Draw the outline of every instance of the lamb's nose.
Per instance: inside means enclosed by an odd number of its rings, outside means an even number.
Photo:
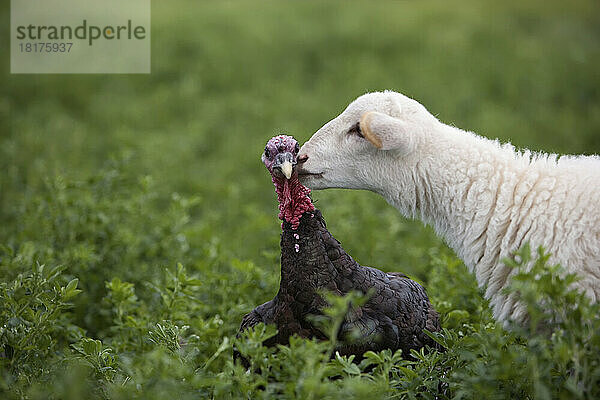
[[[307,161],[309,157],[307,154],[302,154],[304,155],[300,155],[297,159],[297,163],[300,164],[301,164]]]

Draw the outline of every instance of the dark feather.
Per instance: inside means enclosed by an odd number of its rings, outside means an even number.
[[[363,306],[351,308],[339,332],[340,343],[337,349],[342,355],[355,354],[359,356],[369,350],[378,351],[384,349],[401,349],[407,358],[411,349],[419,349],[427,345],[438,349],[437,344],[423,332],[423,328],[433,332],[441,330],[439,316],[431,304],[424,288],[401,273],[386,273],[374,268],[361,266],[348,254],[326,228],[326,224],[319,209],[302,215],[298,229],[293,230],[289,223],[284,222],[281,237],[281,276],[280,289],[274,299],[256,308],[244,317],[240,329],[240,333],[260,322],[277,326],[279,333],[264,345],[287,344],[290,336],[296,334],[302,337],[315,337],[323,340],[325,336],[306,316],[319,314],[328,303],[317,293],[324,289],[339,295],[354,291],[373,294]],[[350,336],[359,338],[350,341]]]

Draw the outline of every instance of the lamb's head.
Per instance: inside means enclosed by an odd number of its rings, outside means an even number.
[[[299,149],[299,144],[293,137],[285,135],[280,135],[272,138],[268,141],[261,159],[269,171],[274,177],[290,179],[294,171],[297,164],[297,157]]]
[[[408,157],[416,151],[421,141],[421,133],[429,125],[437,121],[421,104],[399,93],[387,91],[364,94],[356,99],[337,117],[327,123],[320,129],[302,146],[298,159],[300,166],[298,172],[302,183],[314,189],[337,188],[346,188],[376,190],[377,181],[381,176],[389,171],[389,161],[401,157]]]

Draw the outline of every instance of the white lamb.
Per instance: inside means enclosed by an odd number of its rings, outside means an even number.
[[[441,123],[419,103],[401,94],[387,91],[363,95],[350,104],[345,111],[319,129],[301,149],[299,158],[301,182],[314,189],[337,188],[367,189],[379,193],[406,217],[418,217],[427,224],[431,224],[476,276],[479,285],[486,288],[485,295],[491,302],[495,318],[501,321],[513,320],[522,322],[528,317],[514,296],[505,296],[501,289],[507,285],[512,270],[500,261],[529,241],[532,250],[541,245],[552,254],[550,262],[563,264],[567,271],[577,273],[581,280],[576,284],[594,301],[600,300],[600,156],[561,156],[518,151],[511,145],[499,143]]]

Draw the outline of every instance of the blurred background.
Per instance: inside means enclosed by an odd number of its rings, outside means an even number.
[[[248,290],[260,289],[254,296],[265,301],[272,297],[278,281],[279,225],[274,188],[259,157],[268,138],[281,132],[293,135],[302,143],[362,93],[386,89],[398,91],[418,100],[445,123],[537,151],[592,154],[600,152],[600,3],[596,1],[376,1],[235,1],[199,2],[177,1],[152,2],[152,73],[148,75],[4,75],[0,110],[5,126],[0,141],[0,240],[31,259],[65,264],[94,302],[104,296],[104,282],[116,277],[133,282],[152,279],[154,270],[180,262],[209,275],[245,259],[270,277],[251,282]],[[380,198],[368,192],[328,191],[313,193],[333,232],[360,263],[406,272],[425,282],[431,258],[449,251],[429,229],[403,218]],[[234,320],[254,305],[251,297],[239,303]],[[83,303],[80,323],[92,332],[100,328],[89,318],[83,322]],[[173,219],[174,207],[183,207],[187,211]]]

